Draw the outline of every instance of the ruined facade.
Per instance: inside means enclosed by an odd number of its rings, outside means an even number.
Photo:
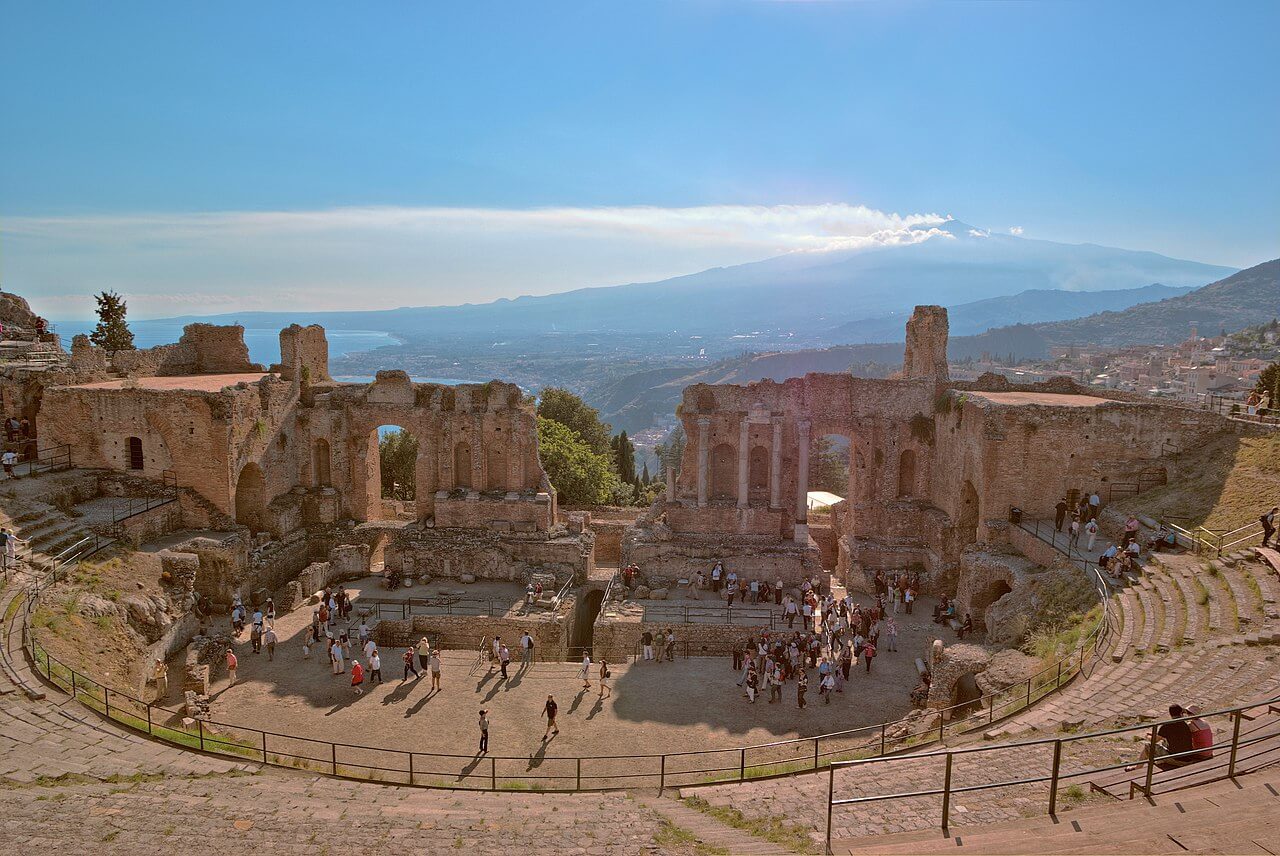
[[[488,549],[461,551],[469,559],[450,565],[453,573],[469,573],[468,560],[485,569],[520,554],[534,567],[542,560],[586,569],[578,536],[558,549],[548,548],[555,522],[555,497],[538,457],[535,409],[517,386],[500,382],[454,386],[415,383],[402,371],[383,371],[369,384],[336,384],[329,377],[327,343],[322,328],[293,326],[281,331],[281,362],[267,372],[249,362],[241,328],[191,324],[178,344],[141,353],[154,357],[138,376],[46,388],[38,415],[43,446],[70,445],[75,466],[120,471],[156,481],[169,481],[197,494],[230,523],[278,540],[303,527],[349,520],[359,523],[397,516],[382,496],[378,428],[391,425],[409,432],[419,443],[410,518],[426,529],[493,534]],[[519,550],[499,543],[506,535],[519,536]],[[96,349],[80,347],[80,360],[94,360]]]

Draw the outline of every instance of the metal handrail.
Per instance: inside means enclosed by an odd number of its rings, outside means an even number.
[[[1067,744],[1140,731],[1149,733],[1148,758],[1139,764],[1145,768],[1144,784],[1136,787],[1148,797],[1152,796],[1153,776],[1158,756],[1155,750],[1161,725],[1228,715],[1232,721],[1232,735],[1230,740],[1158,757],[1162,761],[1199,756],[1206,750],[1230,749],[1226,775],[1218,778],[1235,778],[1240,748],[1272,740],[1280,740],[1280,732],[1241,740],[1240,726],[1242,719],[1254,719],[1246,712],[1265,706],[1270,713],[1280,713],[1280,696],[1211,712],[1168,719],[1160,722],[1119,727],[1085,734],[1073,734],[993,745],[983,745],[894,756],[838,761],[829,763],[825,845],[825,853],[831,853],[833,811],[837,807],[871,802],[931,796],[943,796],[941,826],[944,832],[949,828],[951,795],[1047,782],[1050,786],[1047,814],[1056,816],[1058,786],[1061,780],[1091,776],[1133,766],[1133,761],[1065,772],[1061,770],[1062,747]],[[835,794],[835,776],[837,772],[873,764],[911,763],[934,758],[944,758],[943,787],[836,799]],[[1050,772],[1045,775],[1026,776],[1015,779],[960,786],[952,786],[953,761],[956,756],[1022,749],[1047,745],[1054,745]],[[1213,768],[1209,759],[1204,759],[1205,766],[1186,765],[1187,775]],[[1182,777],[1172,775],[1171,782]]]
[[[155,738],[193,749],[190,741],[198,737],[200,750],[243,756],[248,752],[270,765],[296,767],[298,761],[316,763],[318,759],[269,749],[268,738],[282,738],[327,750],[322,772],[349,778],[386,781],[387,774],[407,777],[405,784],[476,789],[470,779],[481,778],[480,789],[497,790],[501,782],[573,781],[572,787],[551,788],[566,791],[615,789],[622,783],[656,785],[660,791],[675,784],[682,787],[792,775],[815,770],[860,752],[883,756],[914,746],[944,740],[949,728],[952,734],[969,732],[1026,709],[1035,701],[1063,687],[1098,659],[1112,630],[1105,585],[1099,577],[1102,615],[1088,635],[1066,656],[1028,678],[1024,683],[967,703],[937,709],[939,720],[936,732],[908,731],[903,737],[887,733],[902,720],[819,735],[745,746],[645,754],[553,757],[543,759],[545,764],[573,764],[573,776],[530,774],[527,756],[488,756],[491,774],[478,776],[465,768],[455,783],[419,782],[419,776],[452,775],[457,771],[431,771],[415,765],[415,759],[468,759],[475,762],[475,756],[429,753],[326,741],[265,731],[231,723],[210,722],[254,737],[252,742],[231,741],[206,734],[204,723],[198,719],[197,734],[154,723],[153,712],[178,713],[109,687],[64,665],[39,645],[24,619],[23,646],[37,673],[62,690],[69,679],[72,696],[98,710],[80,698],[77,687],[102,687],[103,694],[101,714]],[[338,761],[339,748],[384,753],[407,759],[407,769]],[[40,594],[39,582],[25,592],[24,616],[29,616]],[[591,766],[626,760],[625,772],[593,773]],[[517,765],[517,774],[498,776],[498,762]],[[477,667],[484,657],[486,637],[477,653]],[[699,766],[685,765],[685,760],[705,758]],[[115,716],[110,705],[113,694],[117,701]],[[376,771],[376,775],[357,775],[362,770]],[[121,713],[131,705],[138,714]]]

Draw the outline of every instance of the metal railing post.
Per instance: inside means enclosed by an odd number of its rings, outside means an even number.
[[[107,718],[110,718],[109,696],[110,690],[106,686],[103,687],[104,693],[104,712]]]
[[[884,755],[886,752],[886,737],[887,723],[881,723],[880,746],[880,755]]]
[[[1032,679],[1028,677],[1027,681],[1026,700],[1026,706],[1029,706],[1031,702],[1031,695]]]
[[[744,746],[740,751],[740,781],[745,781],[745,763],[746,749]]]
[[[832,819],[834,796],[834,783],[835,767],[831,766],[829,770],[828,793],[826,819],[825,844],[824,851],[825,854],[831,854],[832,823]]]
[[[576,790],[581,790],[581,772],[582,760],[580,756],[576,758]]]
[[[332,771],[334,775],[337,775],[336,748],[336,744],[331,743],[331,757]]]
[[[496,759],[491,757],[491,790],[496,790]]]
[[[1056,808],[1059,778],[1062,743],[1062,739],[1057,739],[1054,744],[1054,748],[1050,786],[1049,805],[1049,815],[1056,818]]]
[[[410,751],[407,753],[408,757],[408,762],[409,784],[414,785],[414,763],[413,761],[414,753]]]
[[[952,775],[953,757],[952,753],[948,752],[946,756],[946,761],[944,781],[942,811],[942,828],[945,832],[949,827],[949,817]]]
[[[203,721],[197,718],[198,731],[199,747],[201,751],[204,751]]]
[[[944,739],[945,717],[945,711],[941,710],[939,712],[939,738],[938,736],[939,743],[943,743]]]
[[[1149,755],[1145,777],[1144,792],[1149,801],[1151,798],[1151,789],[1155,766],[1156,752],[1158,737],[1158,726],[1152,725],[1150,732],[1148,747],[1148,755]]]
[[[267,739],[267,734],[264,730],[262,733],[262,745],[263,763],[268,764]]]
[[[1233,725],[1232,740],[1228,771],[1228,777],[1234,779],[1238,747],[1241,720],[1242,718],[1241,711],[1238,710],[1233,713]]]
[[[660,775],[659,794],[661,794],[665,788],[665,777],[666,755],[664,754],[660,756]]]
[[[994,719],[995,693],[992,693],[990,697],[989,706],[989,724],[993,723]]]
[[[1055,684],[1055,689],[1059,689],[1061,687],[1062,677],[1062,661],[1059,659],[1057,671],[1057,676]]]
[[[819,737],[814,737],[814,770],[818,769],[819,763]]]
[[[152,733],[152,707],[149,703],[147,706],[146,704],[147,722],[147,726],[148,734],[151,735]]]

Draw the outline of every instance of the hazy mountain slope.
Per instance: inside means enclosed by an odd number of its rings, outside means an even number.
[[[714,269],[657,282],[582,289],[541,297],[524,297],[479,305],[408,308],[374,312],[250,313],[199,319],[217,321],[235,318],[246,324],[320,323],[335,329],[385,330],[412,342],[429,337],[433,343],[553,330],[633,333],[688,332],[712,336],[755,331],[792,331],[810,338],[842,323],[907,310],[919,302],[954,305],[1036,289],[1098,290],[1131,289],[1159,282],[1175,287],[1196,286],[1234,272],[1229,268],[1173,259],[1156,254],[1090,245],[1071,245],[1004,235],[987,236],[958,221],[949,221],[940,235],[917,243],[871,250],[789,254],[755,263]]]
[[[1216,335],[1222,330],[1232,332],[1280,315],[1280,258],[1241,271],[1182,296],[1136,306],[1117,312],[1105,312],[1078,319],[1035,325],[1050,345],[1086,342],[1115,346],[1140,343],[1171,344],[1187,339],[1192,324],[1197,325],[1200,335]]]
[[[1035,289],[1008,296],[998,297],[947,307],[952,335],[968,335],[980,333],[992,328],[1011,324],[1043,322],[1072,319],[1107,310],[1122,310],[1141,303],[1157,301],[1185,294],[1193,290],[1189,287],[1175,288],[1160,284],[1152,284],[1140,288],[1085,292]],[[891,315],[846,323],[831,330],[829,336],[834,340],[852,343],[902,341],[909,310]]]

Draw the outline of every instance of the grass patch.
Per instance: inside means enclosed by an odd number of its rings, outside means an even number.
[[[677,849],[689,849],[696,854],[708,856],[715,854],[729,854],[728,849],[704,843],[693,833],[663,818],[660,823],[660,829],[653,837],[654,844],[666,851]]]
[[[498,790],[540,792],[545,788],[542,784],[535,782],[530,783],[522,780],[509,780],[498,783]]]
[[[693,796],[682,799],[683,803],[712,817],[729,826],[783,847],[797,853],[817,853],[818,849],[806,827],[790,822],[783,816],[771,816],[759,818],[748,817],[736,808],[713,805],[701,798]]]

